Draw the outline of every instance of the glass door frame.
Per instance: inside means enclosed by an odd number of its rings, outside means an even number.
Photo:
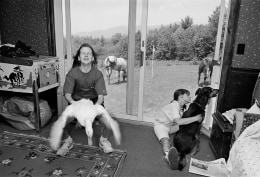
[[[126,101],[126,108],[127,106],[126,114],[122,114],[110,112],[113,117],[127,120],[131,120],[140,122],[144,122],[143,107],[144,75],[145,69],[146,45],[147,18],[148,6],[148,0],[143,0],[142,11],[142,37],[141,35],[142,64],[140,70],[139,92],[138,105],[138,116],[133,115],[133,81],[134,73],[135,51],[135,41],[136,19],[136,4],[137,0],[129,0],[129,17],[128,24],[129,22],[128,31],[129,40],[128,55],[128,60],[129,64],[128,69],[127,90]],[[57,91],[58,107],[58,114],[59,116],[67,104],[63,97],[62,91],[66,73],[67,71],[66,65],[70,65],[72,61],[71,56],[71,35],[70,0],[55,0],[54,3],[55,34],[56,40],[56,53],[59,58],[59,64],[60,86]],[[223,17],[225,2],[230,0],[221,0],[221,13],[219,21],[218,35],[216,45],[215,53],[219,53],[219,49],[221,29],[223,22]],[[216,104],[213,100],[208,107],[208,109],[206,112],[207,119],[205,125],[207,130],[211,126],[212,118],[211,114],[216,108]],[[65,59],[64,52],[65,54],[63,40],[64,40],[62,32],[64,27],[62,22],[64,18],[63,19],[65,13],[65,19],[66,37],[67,59]],[[216,82],[211,82],[217,85],[211,85],[215,88],[218,87],[219,80],[217,78]],[[64,14],[63,12],[63,2],[65,2]],[[149,121],[149,116],[144,119]]]
[[[148,10],[148,0],[143,0],[142,7],[142,12],[141,31],[141,52],[142,58],[141,56],[140,70],[139,89],[139,95],[138,114],[138,121],[143,121],[143,108],[144,90],[145,73],[146,57],[146,53],[147,39],[146,41],[147,33],[147,28]]]
[[[68,72],[68,67],[65,66],[71,66],[72,61],[71,54],[71,17],[70,0],[55,0],[54,3],[55,34],[56,42],[56,53],[59,58],[59,65],[60,85],[57,92],[58,108],[58,114],[59,116],[67,105],[62,93],[63,87],[65,80],[66,73]],[[138,106],[138,116],[133,115],[133,91],[134,73],[135,51],[136,13],[136,6],[137,0],[129,0],[129,17],[128,24],[129,22],[128,31],[128,38],[129,43],[128,52],[128,75],[127,84],[126,107],[126,114],[120,114],[111,112],[111,116],[122,119],[137,121],[143,121],[143,93],[144,71],[144,65],[141,66],[140,71],[140,76]],[[148,0],[143,0],[142,27],[142,35],[141,40],[142,44],[142,50],[141,48],[143,54],[141,63],[145,64],[146,50],[146,38],[147,20]],[[64,39],[63,35],[64,27],[66,30],[66,54],[65,56],[64,43]],[[65,23],[65,28],[63,23],[63,22]]]
[[[227,31],[228,21],[229,18],[228,18],[230,10],[230,0],[221,0],[220,10],[220,14],[218,23],[218,27],[216,44],[215,51],[214,60],[219,60],[220,52],[220,48],[222,33],[222,29],[225,19],[225,29],[223,43],[222,49],[225,49],[224,48]],[[217,98],[219,97],[213,97],[215,98],[211,98],[208,104],[205,114],[205,118],[203,124],[203,126],[207,132],[204,134],[209,134],[210,131],[212,127],[213,121],[212,113],[216,112],[217,104]],[[222,63],[224,63],[221,61],[221,65],[219,66],[213,66],[213,70],[211,83],[211,87],[215,89],[219,89],[220,85],[220,79],[222,67]],[[226,5],[228,5],[226,17],[224,16],[225,14]],[[222,50],[221,59],[222,60],[223,59],[224,51],[225,50]]]

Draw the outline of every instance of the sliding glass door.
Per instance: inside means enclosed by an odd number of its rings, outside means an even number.
[[[195,1],[168,1],[164,0],[160,1],[156,0],[115,0],[111,1],[103,0],[96,1],[90,0],[62,0],[64,7],[64,29],[66,29],[65,41],[64,46],[66,54],[65,61],[65,73],[69,70],[76,51],[82,43],[90,43],[94,48],[98,54],[98,67],[103,73],[105,80],[108,94],[105,98],[105,107],[114,117],[133,120],[149,122],[154,122],[157,113],[163,105],[167,104],[172,100],[173,92],[178,88],[184,88],[191,91],[191,96],[194,97],[196,89],[202,86],[198,81],[198,66],[200,60],[196,59],[197,54],[196,52],[197,48],[194,42],[199,39],[207,39],[206,32],[207,22],[193,24],[193,17],[177,16],[173,9],[178,10],[196,3]],[[127,59],[127,78],[123,80],[123,71],[112,70],[109,78],[108,73],[104,60],[110,56]],[[207,21],[209,16],[217,15],[217,6],[227,1],[229,0],[219,0],[213,4],[206,1],[209,10],[202,16]],[[199,12],[201,5],[194,5],[193,11]],[[213,78],[211,85],[217,80]],[[181,22],[176,21],[176,18],[180,18]],[[205,33],[198,33],[204,29]],[[215,55],[219,54],[217,49]],[[188,25],[189,29],[184,27]],[[211,113],[210,109],[207,113]],[[194,36],[195,33],[198,37]]]
[[[105,98],[105,108],[115,117],[133,120],[142,120],[142,101],[143,89],[139,87],[143,84],[144,74],[144,66],[146,35],[147,6],[148,1],[126,0],[116,0],[110,1],[102,0],[98,1],[86,0],[63,0],[63,11],[65,35],[64,34],[65,48],[65,75],[70,68],[76,51],[82,43],[88,43],[93,46],[98,55],[98,69],[102,71],[104,76],[108,94]],[[116,58],[117,60],[116,67],[122,67],[119,61],[123,58],[127,61],[127,76],[125,80],[123,80],[123,70],[119,70],[113,69],[113,66],[108,66],[105,61],[107,58],[112,59]]]

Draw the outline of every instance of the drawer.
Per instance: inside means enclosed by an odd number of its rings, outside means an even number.
[[[39,88],[40,88],[57,83],[58,83],[58,79],[57,68],[58,64],[57,66],[56,63],[52,63],[48,64],[45,64],[39,65],[38,69],[39,75],[38,73],[39,77],[38,76],[39,83]]]

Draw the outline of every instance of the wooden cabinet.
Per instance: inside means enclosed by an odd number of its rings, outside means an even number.
[[[49,56],[36,56],[16,58],[11,58],[0,56],[0,91],[7,92],[5,91],[14,93],[11,95],[16,95],[15,93],[21,95],[21,93],[28,94],[33,94],[35,108],[34,110],[36,114],[36,124],[35,126],[37,131],[41,130],[40,110],[39,105],[39,93],[55,88],[59,86],[58,75],[58,71],[59,67],[58,62],[58,58]]]
[[[220,103],[219,102],[217,111],[218,110],[223,113],[224,112],[234,108],[250,108],[252,104],[252,96],[255,84],[259,74],[259,70],[251,70],[235,68],[231,68],[229,75],[226,77],[228,78],[225,84],[225,87],[222,99]]]
[[[230,148],[231,140],[233,132],[233,128],[229,122],[218,112],[217,112],[213,114],[213,122],[211,135],[209,144],[212,149],[214,154],[216,158],[224,158],[227,160],[229,156],[229,152]]]

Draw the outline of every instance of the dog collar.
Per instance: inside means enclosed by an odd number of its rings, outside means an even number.
[[[192,102],[199,106],[203,111],[204,109],[199,103],[195,102]]]

